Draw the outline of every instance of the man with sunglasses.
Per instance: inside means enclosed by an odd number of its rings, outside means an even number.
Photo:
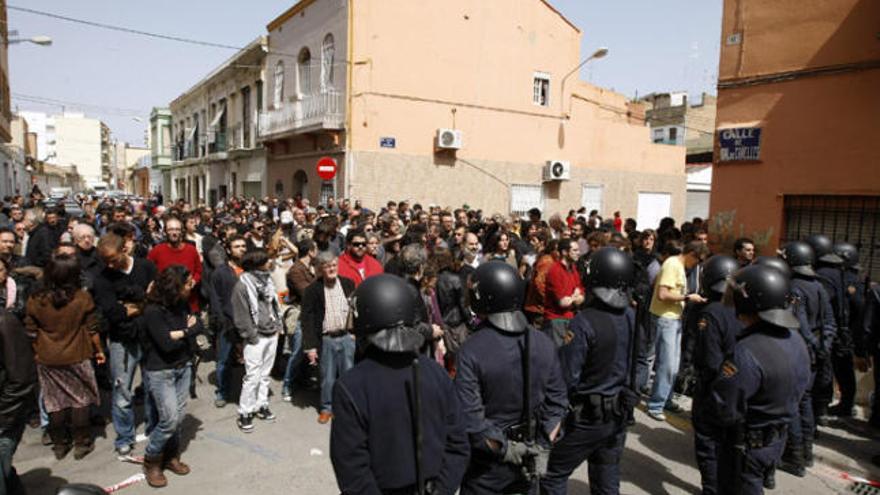
[[[346,237],[346,251],[339,259],[339,275],[350,279],[354,281],[356,287],[367,278],[376,275],[384,273],[383,267],[375,258],[367,255],[367,244],[366,235],[363,230],[358,229],[349,231]]]

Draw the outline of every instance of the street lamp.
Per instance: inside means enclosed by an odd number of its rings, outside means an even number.
[[[563,77],[561,85],[561,97],[560,99],[562,108],[560,109],[564,116],[568,116],[564,112],[564,100],[565,94],[564,92],[566,80],[585,65],[592,60],[603,58],[608,55],[609,51],[608,47],[600,47],[588,57]]]
[[[22,43],[27,42],[42,46],[48,46],[52,45],[52,39],[48,36],[41,35],[28,38],[16,38],[7,40],[7,45]]]

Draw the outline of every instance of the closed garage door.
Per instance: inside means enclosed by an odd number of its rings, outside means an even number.
[[[685,218],[681,219],[682,222],[691,220],[695,217],[699,217],[704,219],[708,217],[710,193],[709,191],[702,191],[688,190],[686,198],[686,205]]]
[[[647,228],[656,229],[659,225],[661,219],[670,215],[671,209],[671,193],[638,192],[637,219],[638,229],[643,230]]]

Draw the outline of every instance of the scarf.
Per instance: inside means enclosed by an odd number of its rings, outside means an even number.
[[[278,320],[279,311],[275,287],[269,272],[263,271],[244,272],[240,277],[240,281],[244,284],[248,299],[250,314],[254,324],[258,326],[258,313],[259,301],[262,300],[270,303],[269,320],[273,323]]]
[[[16,301],[17,293],[17,286],[12,276],[7,276],[5,287],[5,294],[6,298],[5,303],[5,308],[9,309],[13,307]]]

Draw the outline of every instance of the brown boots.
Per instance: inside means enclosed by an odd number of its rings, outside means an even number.
[[[157,456],[144,456],[144,471],[146,480],[150,486],[157,488],[163,487],[167,485],[167,479],[162,471],[166,469],[177,475],[186,475],[190,473],[190,467],[186,464],[180,461],[180,457],[179,450],[174,445],[170,445],[166,448],[164,453]]]
[[[163,472],[163,457],[161,454],[157,456],[144,456],[143,469],[147,483],[152,487],[159,488],[167,485],[167,480]]]

